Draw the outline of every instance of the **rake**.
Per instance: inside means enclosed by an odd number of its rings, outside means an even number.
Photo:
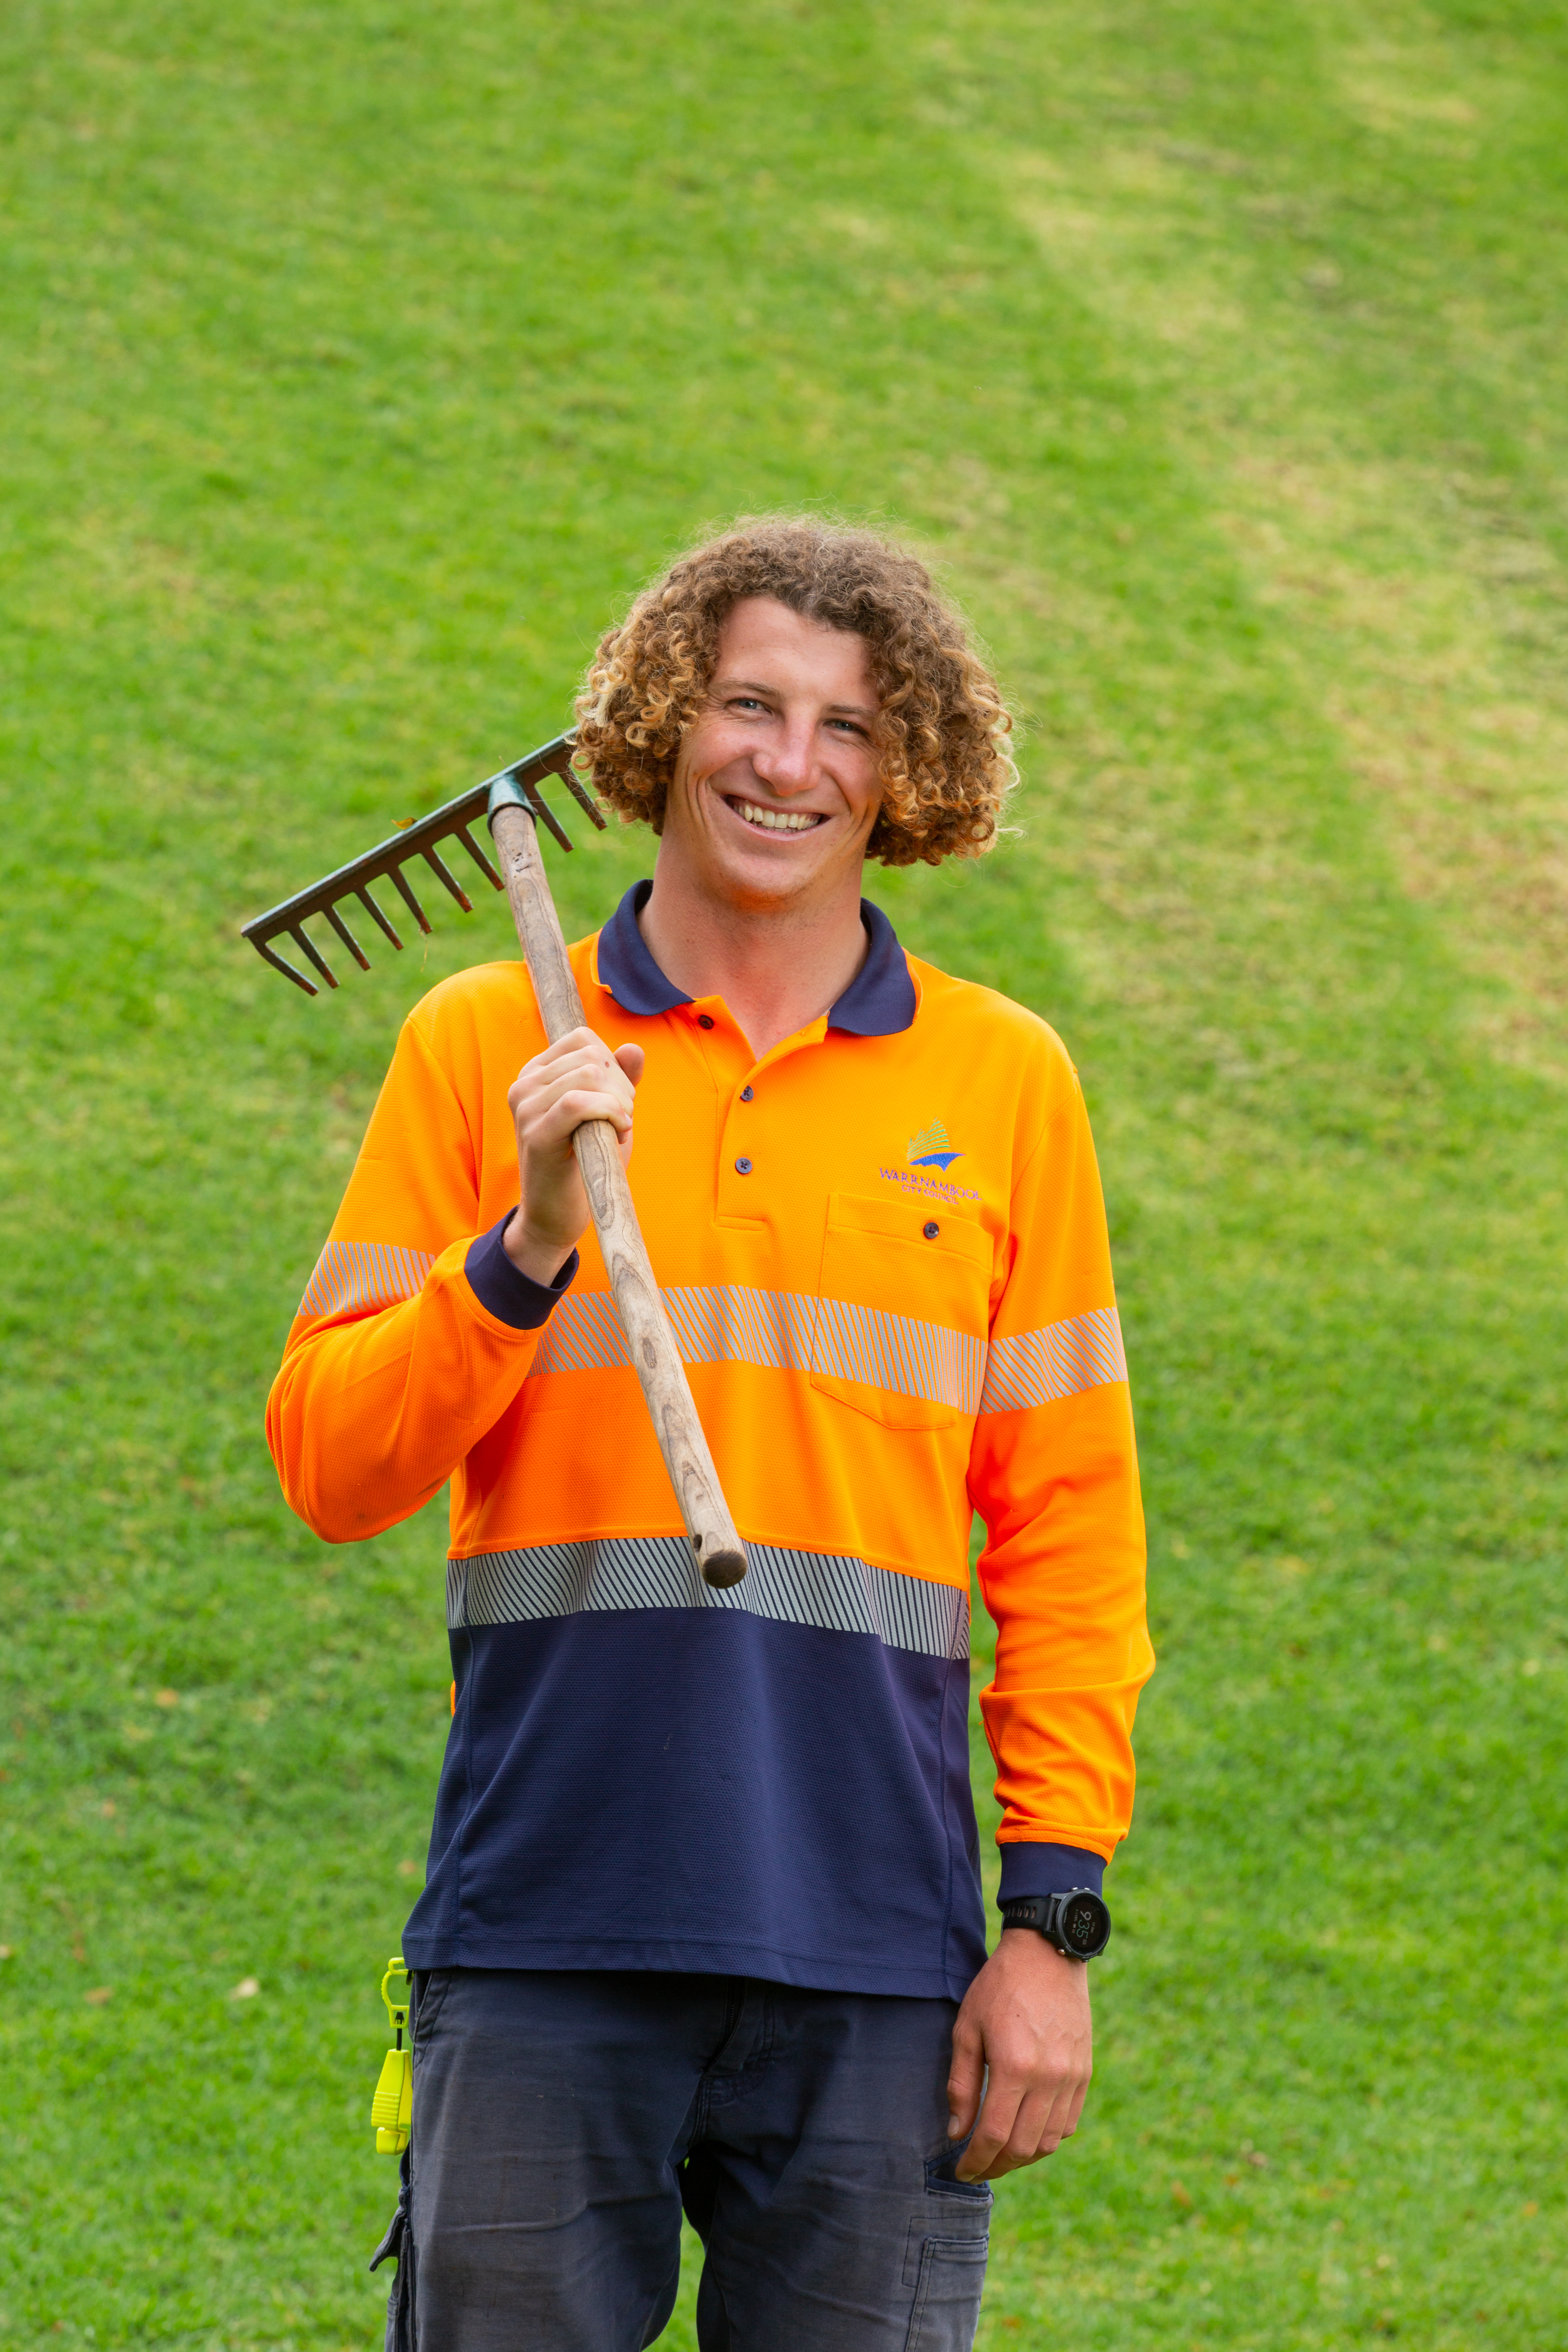
[[[564,852],[574,845],[539,789],[547,776],[560,777],[597,830],[606,822],[571,769],[573,737],[560,736],[244,926],[242,932],[266,961],[312,997],[320,992],[315,982],[276,951],[273,941],[286,937],[330,990],[340,983],[304,925],[321,918],[362,970],[370,962],[339,909],[355,901],[397,950],[403,943],[371,887],[390,883],[423,934],[431,928],[404,867],[421,859],[465,914],[473,903],[439,854],[438,845],[456,840],[494,888],[505,890],[551,1043],[586,1023],[539,848],[537,828],[542,823]],[[746,1575],[747,1556],[724,1499],[644,1243],[613,1126],[596,1119],[577,1128],[573,1141],[612,1291],[698,1567],[707,1585],[722,1590]],[[470,829],[485,816],[501,866],[499,873]]]

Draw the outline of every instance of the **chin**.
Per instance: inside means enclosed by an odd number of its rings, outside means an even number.
[[[736,904],[755,908],[776,906],[798,896],[809,888],[816,877],[814,869],[790,866],[781,860],[739,858],[726,861],[714,878],[721,893]]]

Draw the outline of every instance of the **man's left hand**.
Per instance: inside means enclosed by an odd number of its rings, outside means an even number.
[[[963,2180],[995,2179],[1053,2152],[1077,2127],[1091,2075],[1092,2032],[1087,1965],[1065,1958],[1032,1927],[1005,1927],[996,1949],[969,1989],[954,2026],[952,2061],[948,2084],[950,2138],[973,2134],[955,2170]]]

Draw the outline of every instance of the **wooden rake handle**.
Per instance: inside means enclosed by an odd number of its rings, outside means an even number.
[[[747,1554],[729,1513],[644,1243],[613,1125],[595,1119],[576,1129],[573,1140],[610,1284],[661,1452],[701,1574],[710,1587],[731,1587],[747,1573]],[[518,804],[492,806],[490,826],[509,900],[551,1043],[584,1024],[585,1017],[541,856],[533,817]]]

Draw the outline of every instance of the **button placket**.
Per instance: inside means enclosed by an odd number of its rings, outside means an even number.
[[[726,1149],[733,1150],[728,1132],[730,1125],[740,1106],[753,1104],[756,1089],[753,1082],[748,1080],[733,1097],[730,1118],[726,1122]],[[755,1171],[755,1161],[748,1150],[736,1155],[731,1162],[732,1172],[742,1178],[750,1177]]]
[[[717,1174],[719,1214],[734,1216],[749,1226],[758,1213],[751,1201],[742,1199],[752,1188],[740,1182],[756,1172],[755,1149],[742,1149],[749,1136],[734,1131],[742,1106],[755,1102],[756,1084],[746,1075],[754,1059],[743,1036],[720,1007],[717,1015],[692,1012],[692,1028],[704,1032],[700,1042],[721,1097]]]

